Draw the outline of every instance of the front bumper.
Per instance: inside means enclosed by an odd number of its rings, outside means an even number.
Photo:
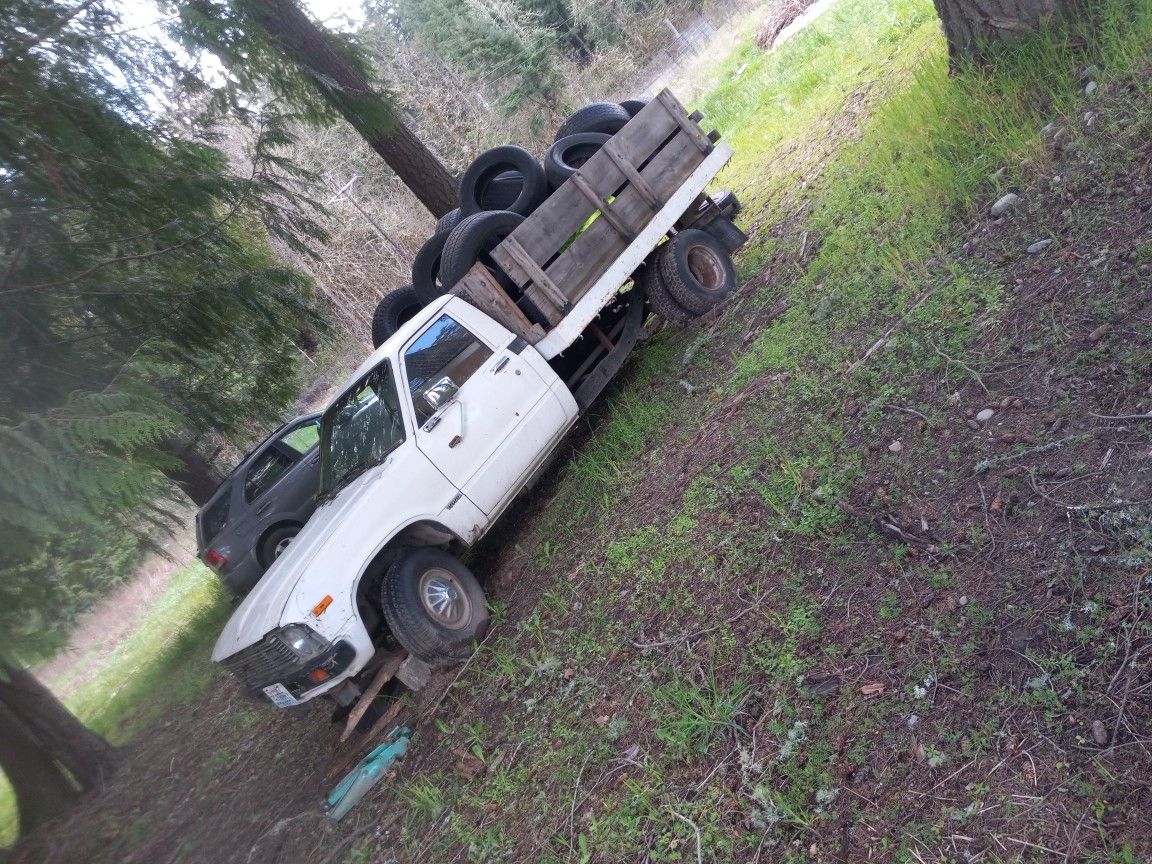
[[[299,661],[274,640],[267,638],[220,661],[221,665],[245,686],[256,693],[273,684],[280,684],[295,698],[300,699],[308,692],[329,684],[342,675],[356,658],[356,647],[346,639],[339,639],[317,657],[304,662]]]

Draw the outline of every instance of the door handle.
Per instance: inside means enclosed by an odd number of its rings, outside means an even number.
[[[256,508],[257,515],[263,515],[272,507],[273,503],[272,501],[269,501]]]
[[[493,374],[499,373],[509,362],[510,358],[506,355],[499,359],[495,366],[493,370]]]
[[[441,421],[443,415],[437,414],[428,420],[422,428],[426,432],[432,431]]]
[[[319,454],[317,454],[309,460],[309,465],[316,465],[320,463],[321,458]]]

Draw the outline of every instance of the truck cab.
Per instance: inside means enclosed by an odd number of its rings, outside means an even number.
[[[540,468],[579,415],[573,395],[537,351],[494,320],[457,297],[446,296],[419,313],[365,361],[323,415],[320,434],[321,478],[319,505],[313,517],[238,608],[217,642],[212,656],[249,687],[265,692],[277,705],[291,705],[328,692],[360,671],[384,642],[393,640],[426,662],[445,662],[468,654],[488,619],[475,578],[443,548],[452,542],[466,548],[478,540]],[[425,553],[415,566],[400,567],[418,551]]]

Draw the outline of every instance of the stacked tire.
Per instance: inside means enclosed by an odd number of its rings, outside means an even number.
[[[485,266],[531,322],[547,325],[547,319],[491,257],[495,248],[590,159],[648,103],[646,99],[632,99],[619,103],[597,102],[582,107],[563,122],[542,161],[521,147],[509,144],[490,149],[479,155],[461,176],[458,190],[459,206],[438,219],[434,235],[421,247],[413,262],[411,284],[392,291],[380,301],[373,318],[373,346],[378,347],[421,309],[451,289],[478,262]],[[681,231],[655,251],[635,281],[645,289],[653,311],[670,321],[682,323],[710,308],[730,292],[734,277],[731,261],[723,247],[739,240],[735,233],[724,234],[724,226],[709,227],[719,219],[711,218],[699,229]]]

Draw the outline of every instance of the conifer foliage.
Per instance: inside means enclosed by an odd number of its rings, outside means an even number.
[[[21,666],[59,644],[69,619],[110,581],[109,572],[130,564],[140,541],[156,535],[175,491],[164,475],[182,467],[176,454],[194,449],[207,433],[242,440],[279,416],[296,389],[296,339],[319,326],[304,277],[274,260],[267,231],[302,252],[318,231],[295,187],[300,175],[276,151],[290,141],[285,118],[248,109],[253,128],[245,166],[235,173],[194,110],[202,87],[161,43],[125,26],[108,0],[10,0],[0,6],[0,369],[0,700],[0,765],[17,791],[22,827],[31,827],[101,776],[115,762],[107,745],[83,728]]]

